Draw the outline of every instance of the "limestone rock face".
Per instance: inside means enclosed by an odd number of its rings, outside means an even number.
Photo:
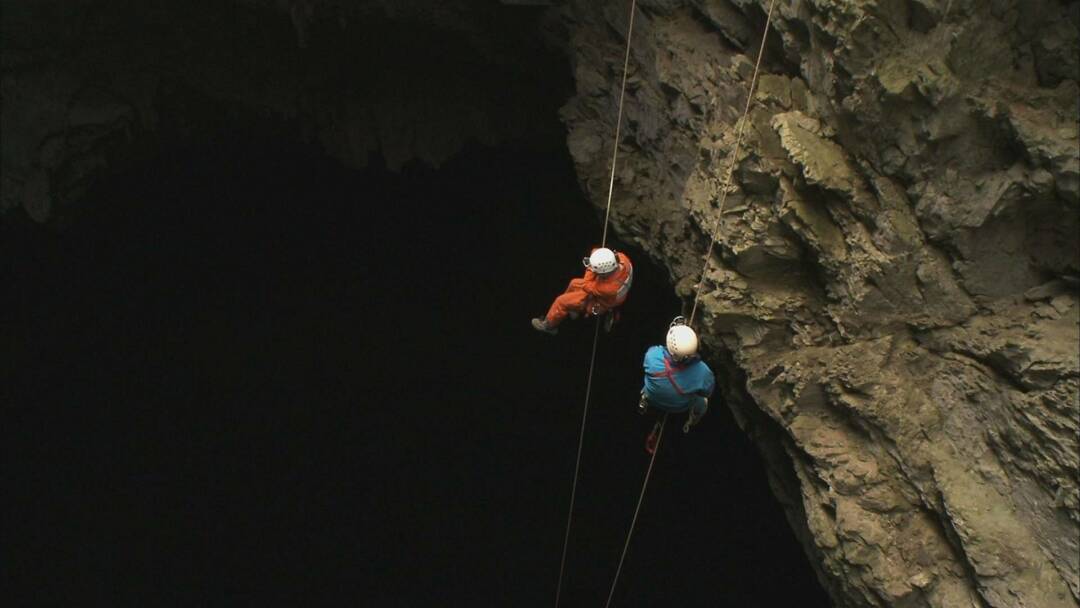
[[[612,227],[665,265],[689,308],[710,238],[718,243],[705,276],[697,323],[715,365],[728,371],[725,397],[743,427],[759,442],[775,490],[823,583],[839,606],[1077,607],[1080,594],[1078,451],[1080,212],[1077,116],[1079,3],[1047,0],[778,0],[725,209],[718,206],[770,0],[641,0],[635,20],[625,114],[613,196]],[[573,61],[578,93],[561,110],[581,182],[598,207],[606,200],[629,4],[578,0],[561,7],[561,28]]]
[[[730,408],[766,458],[771,483],[823,584],[839,606],[1046,608],[1077,606],[1080,595],[1080,456],[1078,452],[1080,373],[1080,166],[1077,125],[1080,5],[1076,0],[777,0],[762,67],[724,207],[719,205],[770,0],[638,0],[611,218],[615,230],[664,264],[688,307],[703,279],[697,323]],[[267,117],[292,126],[344,162],[360,166],[378,149],[392,168],[414,158],[436,165],[470,140],[491,144],[530,131],[535,49],[505,34],[488,10],[466,3],[425,0],[241,0],[188,7],[181,2],[14,0],[5,4],[2,33],[0,213],[20,206],[36,221],[52,220],[107,168],[145,154],[160,132],[213,132],[215,122]],[[569,148],[584,187],[598,207],[606,201],[629,2],[568,0],[553,6],[547,28],[569,55],[577,91],[562,110]],[[386,41],[454,37],[455,55],[416,53]],[[717,244],[704,277],[701,263],[711,240]]]

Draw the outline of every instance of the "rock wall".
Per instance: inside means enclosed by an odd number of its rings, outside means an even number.
[[[1080,162],[1077,153],[1079,1],[1044,0],[779,0],[732,187],[722,214],[717,203],[770,0],[640,0],[637,13],[612,219],[615,230],[665,264],[680,296],[692,299],[710,238],[718,243],[705,278],[698,325],[715,368],[721,371],[726,401],[766,458],[770,480],[825,587],[839,606],[1076,606],[1080,597],[1080,459],[1078,455]],[[430,0],[247,0],[189,3],[16,0],[5,5],[2,27],[2,160],[0,212],[20,207],[39,222],[55,218],[105,170],[143,155],[161,131],[213,133],[224,123],[260,116],[291,125],[347,163],[361,165],[378,149],[392,168],[414,158],[436,165],[470,140],[491,143],[529,133],[538,78],[537,47],[484,9]],[[599,207],[605,198],[629,2],[568,0],[553,9],[549,32],[567,49],[578,91],[563,109],[568,145],[585,188]]]
[[[636,22],[612,214],[613,229],[666,265],[679,294],[691,301],[710,237],[718,242],[705,281],[698,324],[713,363],[728,375],[725,397],[743,427],[760,443],[773,486],[809,556],[838,606],[975,606],[1048,608],[1077,605],[1080,597],[1080,511],[1078,446],[1080,211],[1077,115],[1079,3],[1048,0],[777,0],[760,79],[725,209],[717,227],[718,201],[770,0],[640,0]],[[575,0],[561,7],[559,27],[572,59],[578,92],[561,111],[581,182],[597,206],[605,204],[629,3]]]

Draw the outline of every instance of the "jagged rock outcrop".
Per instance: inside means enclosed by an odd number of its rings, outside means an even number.
[[[705,281],[698,323],[715,361],[730,370],[727,401],[768,460],[772,483],[823,582],[838,606],[976,606],[1046,608],[1077,605],[1080,597],[1080,497],[1078,491],[1080,205],[1077,119],[1078,1],[779,0],[730,194],[715,232],[720,193],[770,0],[641,0],[636,17],[612,215],[614,228],[667,266],[680,296],[691,300],[710,237],[718,242]],[[570,149],[584,186],[597,206],[605,202],[628,4],[577,1],[562,7],[560,25],[572,57],[578,93],[563,109]]]
[[[770,0],[639,0],[611,222],[616,230],[667,266],[679,295],[692,299],[710,238],[718,243],[705,280],[698,324],[716,368],[726,372],[725,400],[766,457],[771,482],[823,583],[839,606],[975,606],[1045,608],[1077,605],[1080,591],[1079,405],[1080,168],[1077,119],[1080,1],[1039,0],[778,0],[760,79],[723,214],[717,205]],[[504,35],[483,9],[432,0],[240,0],[192,8],[145,2],[19,0],[4,6],[0,213],[20,206],[38,222],[53,219],[108,167],[136,158],[163,132],[213,132],[213,123],[265,115],[289,124],[347,163],[360,165],[377,149],[393,167],[415,158],[436,165],[470,140],[492,143],[529,130],[535,49]],[[550,28],[566,47],[578,91],[563,109],[568,145],[585,188],[599,206],[605,199],[629,3],[570,0],[555,7]],[[386,47],[385,41],[446,36],[456,40],[451,56]]]

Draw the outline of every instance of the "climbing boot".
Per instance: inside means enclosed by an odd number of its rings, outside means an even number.
[[[555,327],[549,327],[545,319],[539,318],[534,318],[531,322],[534,329],[552,335],[556,335],[559,330]]]
[[[638,405],[638,412],[640,415],[644,415],[648,408],[648,400],[644,392],[641,392],[640,399]]]

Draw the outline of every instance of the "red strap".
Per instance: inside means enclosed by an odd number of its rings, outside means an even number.
[[[681,366],[673,367],[672,363],[667,355],[664,356],[664,366],[665,368],[663,372],[650,372],[649,376],[658,378],[666,376],[678,395],[685,396],[684,392],[677,383],[674,377],[674,370],[681,369]]]

